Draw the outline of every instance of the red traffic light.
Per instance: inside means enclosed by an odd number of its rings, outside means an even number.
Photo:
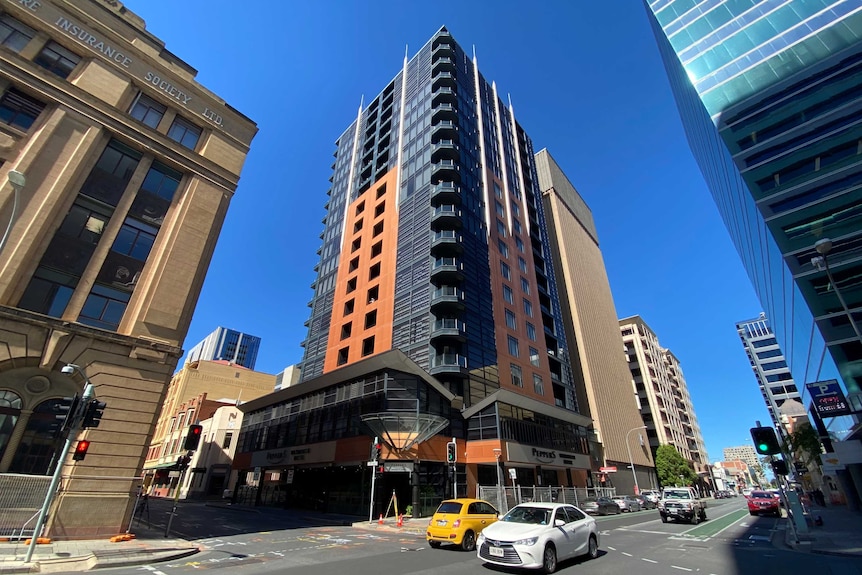
[[[84,459],[87,453],[90,444],[90,440],[80,440],[78,442],[73,455],[73,461],[79,461]]]
[[[183,449],[190,451],[196,450],[200,442],[202,431],[202,425],[194,424],[188,427],[187,434],[184,443]]]

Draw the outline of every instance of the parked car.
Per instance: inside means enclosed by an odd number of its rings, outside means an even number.
[[[482,500],[462,498],[443,501],[430,519],[426,532],[426,539],[432,548],[438,548],[443,543],[450,543],[461,546],[464,551],[473,551],[476,546],[476,539],[483,529],[492,524],[498,520],[498,511],[489,503]]]
[[[654,490],[644,490],[639,493],[649,500],[656,504],[657,504],[660,499],[661,495],[660,491]]]
[[[759,515],[770,514],[780,517],[781,515],[779,500],[772,493],[764,491],[752,491],[747,498],[747,504],[750,515]]]
[[[588,499],[582,502],[580,508],[589,514],[594,515],[602,515],[617,514],[621,513],[621,509],[619,505],[611,499],[607,497],[599,497],[594,499]]]
[[[619,495],[612,498],[615,503],[617,503],[623,512],[641,511],[641,502],[632,495]]]
[[[556,571],[558,561],[580,555],[586,555],[593,559],[598,556],[599,536],[595,520],[573,505],[557,503],[534,502],[516,505],[498,521],[484,529],[479,535],[477,557],[484,562],[509,567],[542,568],[546,574]]]
[[[641,508],[646,510],[653,509],[657,508],[657,503],[652,501],[644,495],[640,494],[634,496],[640,503]]]

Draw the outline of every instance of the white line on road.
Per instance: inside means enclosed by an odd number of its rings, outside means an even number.
[[[615,551],[617,550],[613,547],[608,546],[607,548],[610,550]]]
[[[671,567],[679,570],[682,570],[690,572],[692,571],[692,569],[678,566],[672,565],[671,566]]]
[[[652,563],[656,564],[657,562],[657,561],[646,558],[641,558],[641,560]]]
[[[148,566],[143,566],[142,569],[145,569],[152,572],[155,575],[166,575],[165,573],[159,570],[154,567]]]
[[[640,533],[654,534],[663,535],[671,535],[671,532],[658,531],[644,530],[633,529],[621,528],[616,528],[615,531],[620,531]]]
[[[626,552],[622,552],[623,555],[630,557],[632,557],[632,554]]]

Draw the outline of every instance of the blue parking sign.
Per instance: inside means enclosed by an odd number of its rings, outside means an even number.
[[[811,395],[812,401],[818,414],[822,417],[834,417],[851,414],[851,410],[845,397],[842,389],[838,381],[833,379],[806,384],[806,387]]]

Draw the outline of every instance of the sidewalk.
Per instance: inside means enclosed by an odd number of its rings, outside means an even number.
[[[788,528],[785,532],[785,544],[789,547],[796,550],[819,554],[832,555],[862,558],[862,512],[849,511],[846,506],[836,506],[822,507],[816,506],[809,509],[808,517],[809,534],[799,533],[799,542],[794,541],[792,531]],[[815,525],[815,520],[819,516],[822,520],[822,526]]]
[[[29,547],[22,542],[0,542],[0,574],[25,573],[44,573],[82,571],[99,568],[130,566],[182,558],[199,552],[200,548],[195,543],[180,539],[165,539],[163,529],[150,529],[142,524],[134,527],[131,532],[137,537],[129,541],[111,543],[108,537],[103,539],[68,541],[56,541],[49,544],[36,544],[30,563],[23,563]]]

